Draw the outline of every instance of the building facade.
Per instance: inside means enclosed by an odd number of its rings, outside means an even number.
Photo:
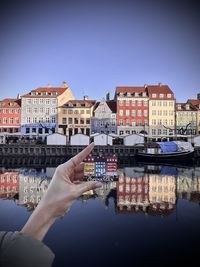
[[[58,108],[58,132],[67,136],[67,141],[69,142],[71,136],[80,133],[84,134],[89,136],[91,133],[91,120],[93,112],[93,108],[96,101],[94,100],[88,100],[88,97],[84,97],[84,99],[82,100],[70,100]]]
[[[0,173],[0,197],[3,198],[9,198],[13,196],[17,193],[19,192],[19,172],[11,171],[13,172],[4,172]]]
[[[40,137],[43,141],[47,135],[56,132],[58,127],[58,107],[62,105],[67,101],[74,98],[73,94],[71,90],[64,81],[61,87],[53,87],[49,86],[44,88],[38,88],[33,90],[27,94],[26,94],[21,97],[22,101],[21,116],[21,129],[22,135],[37,139]]]
[[[0,133],[16,133],[16,134],[20,133],[21,119],[21,100],[19,99],[5,99],[0,101]]]
[[[107,133],[105,134],[113,133],[117,133],[116,113],[116,101],[112,100],[105,100],[104,97],[101,101],[96,103],[94,108],[93,117],[91,123],[91,132],[94,133]]]
[[[196,135],[198,132],[198,126],[197,128],[198,122],[198,111],[196,107],[189,103],[177,103],[176,106],[176,124],[177,134],[186,135]]]
[[[188,103],[195,107],[197,111],[197,134],[200,134],[200,99],[188,99],[187,103]],[[197,98],[199,94],[200,95],[199,93],[197,96]]]
[[[160,83],[157,85],[148,85],[147,88],[149,99],[149,135],[152,136],[166,136],[175,134],[175,100],[174,95],[172,91],[167,85],[163,85]]]
[[[117,105],[117,133],[120,135],[126,134],[143,133],[148,133],[148,94],[146,86],[142,87],[117,87],[116,90],[115,97]]]

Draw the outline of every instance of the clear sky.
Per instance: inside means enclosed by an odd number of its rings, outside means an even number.
[[[18,94],[22,94],[35,88],[45,86],[49,83],[53,86],[59,86],[64,80],[70,86],[77,98],[82,98],[84,93],[89,95],[90,99],[101,99],[108,89],[113,97],[115,86],[128,86],[163,83],[168,84],[174,92],[178,102],[182,102],[190,98],[195,98],[200,89],[200,7],[195,1],[162,1],[146,0],[131,1],[124,0],[120,1],[90,0],[53,1],[37,0],[33,1],[7,0],[0,5],[0,86],[1,98],[14,97]]]

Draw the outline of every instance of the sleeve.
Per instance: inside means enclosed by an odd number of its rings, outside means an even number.
[[[35,239],[30,236],[23,234],[19,232],[0,232],[0,266],[5,267],[23,267],[27,266],[32,267],[49,267],[52,265],[54,258],[54,254],[45,244],[40,241]]]

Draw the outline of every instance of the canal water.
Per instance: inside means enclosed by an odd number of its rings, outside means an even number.
[[[179,266],[199,266],[194,264],[199,261],[200,225],[200,167],[194,166],[138,164],[134,166],[122,166],[118,171],[119,176],[117,181],[104,182],[102,188],[85,194],[74,203],[69,213],[62,219],[57,220],[43,241],[51,248],[56,255],[53,267],[72,266],[137,266],[145,266],[149,265],[160,266],[174,265]],[[54,167],[46,167],[42,169],[26,168],[20,168],[10,169],[1,167],[0,178],[0,230],[20,230],[47,189],[55,169]]]

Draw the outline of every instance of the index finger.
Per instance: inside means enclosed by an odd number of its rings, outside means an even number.
[[[89,155],[94,147],[94,143],[92,143],[89,145],[78,154],[65,163],[64,162],[64,166],[66,163],[68,167],[74,168],[82,162],[83,162],[85,158]]]

